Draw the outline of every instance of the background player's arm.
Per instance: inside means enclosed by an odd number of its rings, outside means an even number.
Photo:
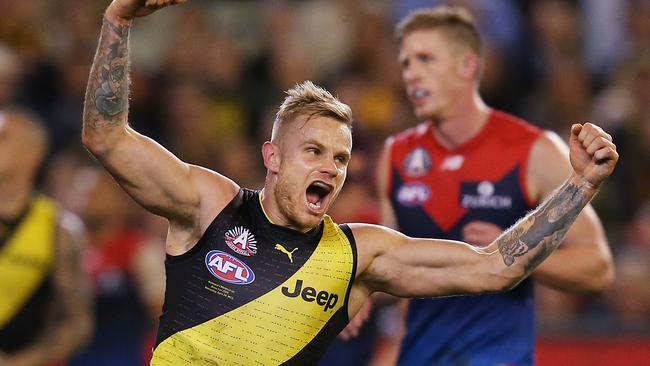
[[[91,301],[86,275],[82,269],[80,256],[83,239],[82,225],[79,219],[68,213],[63,213],[60,218],[57,240],[57,248],[54,272],[55,298],[50,307],[47,324],[34,343],[18,352],[7,356],[3,364],[0,358],[0,366],[21,366],[40,365],[65,361],[88,339],[92,331],[92,322],[90,305]]]
[[[376,180],[377,178],[377,188],[381,211],[381,224],[389,228],[397,229],[397,222],[393,208],[390,199],[389,193],[391,174],[392,174],[390,164],[390,153],[394,140],[392,137],[387,139],[383,147],[378,164]]]
[[[613,281],[614,273],[612,257],[603,228],[595,211],[591,205],[587,205],[575,221],[558,250],[540,265],[533,275],[535,279],[548,286],[565,291],[582,292],[599,291]],[[567,158],[568,150],[566,145],[556,134],[548,133],[538,139],[531,150],[527,179],[528,191],[532,198],[541,201],[550,195],[553,191],[571,171],[571,166]]]
[[[611,173],[618,157],[610,136],[595,125],[573,125],[571,139],[571,163],[575,172],[550,198],[485,248],[476,248],[467,244],[442,240],[409,238],[393,230],[378,226],[358,224],[351,225],[359,250],[359,280],[367,292],[380,291],[406,297],[440,296],[444,295],[503,291],[513,287],[534,270],[560,243],[582,209],[595,194],[602,181]]]
[[[199,226],[206,226],[203,213],[218,212],[235,195],[238,188],[234,182],[213,172],[184,163],[154,141],[138,133],[128,126],[129,62],[129,34],[132,17],[146,15],[159,8],[185,1],[181,0],[158,1],[159,5],[147,7],[145,3],[156,3],[155,1],[133,0],[114,0],[106,10],[97,51],[92,66],[85,97],[83,122],[83,143],[136,201],[149,210],[185,227],[195,229]],[[203,199],[209,196],[212,207],[207,207]]]

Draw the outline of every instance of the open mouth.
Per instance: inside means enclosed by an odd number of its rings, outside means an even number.
[[[330,194],[333,190],[333,186],[320,181],[315,181],[309,185],[306,191],[306,198],[308,207],[313,211],[319,213],[323,211],[326,206],[326,202]]]
[[[417,88],[410,90],[409,95],[412,102],[417,105],[423,103],[429,95],[430,93],[426,90],[418,88]]]

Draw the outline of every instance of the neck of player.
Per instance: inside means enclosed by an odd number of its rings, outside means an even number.
[[[434,136],[440,145],[448,149],[453,149],[459,147],[472,139],[480,132],[487,122],[490,114],[490,108],[484,103],[477,90],[465,99],[461,98],[451,111],[441,118],[436,119],[432,119]]]

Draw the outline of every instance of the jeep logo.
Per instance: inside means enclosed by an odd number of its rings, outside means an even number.
[[[282,292],[285,296],[294,298],[295,297],[301,296],[304,301],[308,302],[312,302],[316,301],[317,305],[323,306],[323,310],[326,311],[333,308],[338,301],[338,295],[324,291],[317,292],[316,288],[308,287],[302,288],[303,280],[298,279],[292,292],[289,292],[289,287],[282,287]]]

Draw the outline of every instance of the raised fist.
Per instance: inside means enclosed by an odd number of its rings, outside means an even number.
[[[148,15],[157,10],[165,7],[186,2],[188,0],[113,0],[107,9],[106,12],[107,17],[114,17],[118,20],[129,21],[135,17],[140,17]]]
[[[616,164],[619,157],[614,144],[610,135],[597,126],[591,123],[574,124],[571,129],[571,134],[569,143],[570,153],[570,162],[575,172],[596,188],[611,174]]]

